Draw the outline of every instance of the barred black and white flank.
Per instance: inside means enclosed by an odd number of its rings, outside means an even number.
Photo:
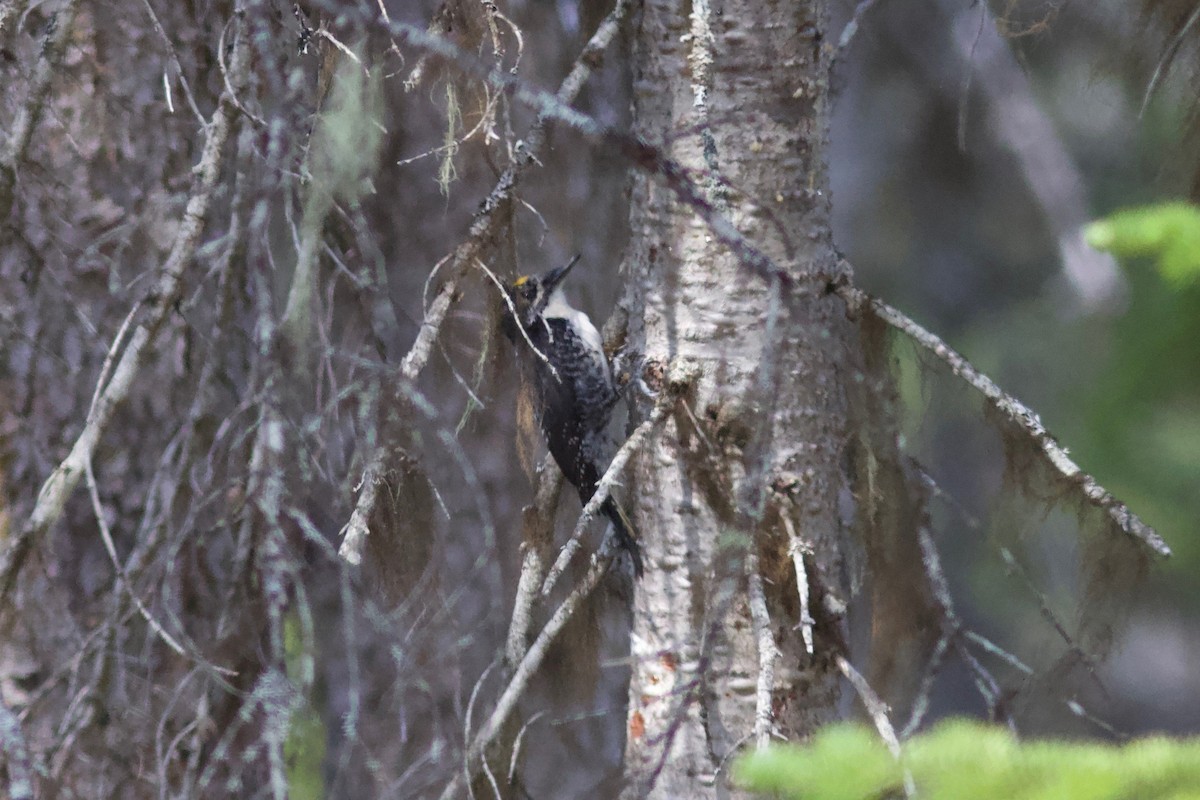
[[[529,347],[515,326],[519,324],[538,353],[521,353],[522,360],[531,369],[538,400],[539,422],[550,452],[584,504],[591,499],[609,460],[609,443],[605,431],[618,394],[599,332],[586,314],[572,307],[566,300],[560,284],[578,260],[578,256],[568,264],[540,275],[521,277],[507,287],[520,320],[514,321],[506,309],[505,333],[521,350]],[[627,519],[612,497],[607,497],[600,509],[613,525],[618,544],[630,554],[637,577],[643,574],[642,556]]]

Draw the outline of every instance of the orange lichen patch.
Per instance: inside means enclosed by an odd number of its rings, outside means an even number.
[[[645,722],[642,714],[638,711],[634,711],[629,720],[629,729],[628,734],[631,739],[636,740],[640,739],[645,734]]]

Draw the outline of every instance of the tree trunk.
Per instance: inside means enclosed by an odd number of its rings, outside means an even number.
[[[638,464],[635,520],[646,552],[647,573],[637,589],[626,764],[630,796],[698,797],[728,790],[730,757],[746,743],[805,736],[834,716],[840,688],[833,659],[840,645],[842,527],[838,499],[844,488],[842,464],[847,431],[846,363],[858,363],[857,342],[840,300],[824,291],[834,272],[825,163],[829,51],[823,44],[825,4],[792,0],[646,0],[635,33],[634,131],[692,170],[703,171],[708,198],[750,239],[787,270],[792,280],[772,286],[747,271],[694,214],[650,174],[633,176],[629,271],[630,343],[654,363],[699,376]],[[815,630],[800,619],[808,608],[816,619],[814,648],[805,643]]]

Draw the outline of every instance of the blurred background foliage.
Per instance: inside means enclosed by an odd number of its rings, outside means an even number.
[[[1140,800],[1194,800],[1200,796],[1200,740],[1183,741],[1161,737],[1142,739],[1119,748],[1108,744],[1037,741],[1020,742],[1008,730],[967,720],[948,720],[904,745],[904,759],[897,761],[872,729],[861,725],[842,724],[825,729],[807,747],[781,746],[743,756],[736,768],[741,781],[756,790],[795,800],[867,800],[884,796],[904,796],[905,782],[926,800],[957,800],[968,796],[977,800],[1113,800],[1136,797]]]
[[[873,7],[838,65],[831,162],[836,238],[864,287],[900,307],[946,340],[1034,410],[1080,465],[1164,535],[1175,556],[1154,567],[1127,612],[1128,626],[1097,680],[1084,679],[1073,689],[1123,732],[1198,730],[1200,724],[1200,597],[1196,577],[1200,572],[1200,285],[1164,278],[1154,248],[1135,256],[1118,247],[1119,265],[1096,251],[1077,256],[1076,271],[1066,268],[1064,236],[1082,236],[1084,222],[1144,204],[1185,199],[1194,191],[1197,142],[1187,132],[1196,115],[1196,47],[1188,42],[1167,60],[1169,34],[1162,17],[1123,2],[1027,2],[879,4]],[[1018,559],[1050,607],[1072,622],[1065,597],[1078,590],[1079,517],[1005,497],[1003,444],[980,418],[980,403],[902,343],[895,348],[907,410],[906,444],[952,501],[934,500],[934,518],[948,573],[965,617],[1023,656],[1063,647],[1021,579],[998,555],[998,542],[1020,541]],[[934,702],[935,713],[980,712],[966,673],[952,674]],[[1035,183],[1077,185],[1075,219],[1055,227],[1065,203],[1043,204]],[[1050,130],[1058,160],[1038,162],[1031,180],[1021,131],[1043,139]],[[1026,92],[1050,127],[1018,119],[1016,135],[1003,118],[1026,113],[1013,97]],[[1090,724],[1042,715],[1034,729],[1097,733]],[[989,37],[1001,42],[1012,57],[989,56]],[[845,20],[857,4],[838,3]]]

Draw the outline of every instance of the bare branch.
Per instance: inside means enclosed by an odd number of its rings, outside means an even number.
[[[797,586],[800,605],[799,626],[806,651],[811,656],[814,652],[814,630],[815,621],[811,614],[811,595],[806,565],[803,557],[809,550],[796,533],[794,524],[789,514],[785,512],[781,514],[788,539],[788,553],[792,559],[797,581]]]
[[[162,25],[149,0],[142,0],[144,6],[155,30],[174,66],[190,108],[202,127],[206,126],[207,123],[199,108],[192,89],[174,46]],[[168,76],[164,70],[164,82],[169,90]]]
[[[1041,208],[1043,220],[1055,237],[1064,275],[1079,302],[1088,309],[1110,307],[1126,287],[1123,276],[1113,256],[1091,248],[1083,241],[1082,226],[1091,218],[1083,176],[1034,91],[1030,78],[1013,52],[1011,42],[999,33],[994,15],[985,3],[978,7],[983,20],[976,19],[974,8],[949,0],[940,2],[950,19],[950,35],[962,61],[969,65],[970,74],[978,76],[978,85],[986,100],[989,132],[1012,152],[1025,182]],[[927,42],[911,42],[908,48],[915,59],[925,63],[930,74],[944,74],[949,69],[962,69],[958,63],[947,67],[944,58],[935,57]]]
[[[769,612],[764,590],[756,548],[752,545],[746,557],[746,570],[749,608],[758,651],[759,669],[757,680],[754,735],[757,749],[764,750],[770,742],[773,718],[772,699],[776,661],[783,656],[773,637]]]
[[[514,780],[524,737],[533,724],[545,715],[545,711],[539,711],[532,715],[522,726],[514,740],[512,750],[512,754],[508,776],[509,783],[512,784]]]
[[[866,15],[878,0],[859,0],[852,15],[851,19],[847,22],[840,35],[831,60],[836,63],[845,53],[858,32]]]
[[[542,596],[548,596],[571,560],[580,547],[582,536],[588,524],[609,496],[627,462],[654,430],[663,422],[674,403],[674,395],[664,390],[650,417],[641,423],[619,449],[596,488],[596,492],[584,507],[571,536],[561,549],[555,562],[549,570],[541,590]]]
[[[1153,75],[1145,90],[1139,113],[1139,118],[1144,117],[1150,102],[1170,68],[1182,44],[1187,41],[1190,30],[1200,22],[1200,5],[1197,5],[1185,22],[1172,37],[1170,42],[1156,65]]]
[[[371,452],[371,459],[366,467],[360,483],[359,495],[354,509],[342,532],[343,539],[338,551],[341,558],[351,565],[359,565],[362,560],[362,553],[369,530],[369,516],[374,507],[379,486],[384,479],[388,464],[389,452],[387,448],[378,447]]]
[[[861,699],[881,738],[897,762],[903,758],[899,741],[889,718],[887,706],[875,692],[866,680],[843,655],[838,654],[835,660],[839,670],[849,681]],[[905,796],[911,798],[915,796],[915,785],[909,771],[904,768],[904,786]]]
[[[86,482],[95,515],[105,549],[113,566],[117,585],[126,592],[133,601],[142,617],[163,642],[180,656],[188,656],[187,652],[163,627],[150,613],[129,583],[118,557],[99,496],[98,490],[91,462],[87,461],[85,465]]]
[[[231,93],[225,92],[208,128],[204,147],[195,171],[195,184],[175,240],[156,287],[145,302],[150,306],[146,317],[133,332],[110,381],[70,452],[44,483],[30,518],[0,556],[0,597],[11,591],[16,576],[33,542],[58,520],[69,497],[74,491],[117,408],[129,394],[139,370],[151,350],[157,334],[183,290],[183,272],[191,261],[203,230],[221,166],[224,146],[232,129],[235,115]],[[236,83],[244,84],[248,68],[241,36],[234,50],[234,74]]]
[[[1001,390],[998,385],[938,337],[895,308],[850,285],[837,285],[834,290],[848,305],[852,313],[869,313],[911,338],[915,343],[935,356],[947,365],[953,374],[980,392],[993,410],[1026,435],[1061,478],[1076,487],[1081,498],[1107,514],[1112,523],[1127,534],[1143,543],[1153,554],[1163,557],[1170,556],[1170,548],[1154,529],[1144,523],[1124,504],[1099,485],[1095,478],[1081,470],[1045,428],[1037,414],[1015,398]]]
[[[524,551],[522,567],[506,642],[506,657],[510,668],[516,668],[526,651],[526,641],[532,622],[532,608],[538,597],[544,574],[547,551],[551,542],[555,512],[564,479],[563,474],[551,456],[547,456],[542,464],[534,504],[525,509],[522,547]]]
[[[538,359],[544,363],[555,381],[561,380],[556,369],[545,354],[535,346],[526,330],[525,325],[521,324],[520,317],[511,297],[497,276],[481,261],[476,259],[476,265],[494,284],[513,319],[516,327],[529,347]]]
[[[463,717],[463,736],[464,742],[470,742],[472,737],[471,725],[474,715],[474,709],[480,693],[489,676],[501,663],[494,659],[477,679],[471,691]],[[467,781],[469,782],[471,765],[466,759],[465,752],[463,768]],[[495,788],[495,781],[489,770],[485,760],[483,767],[488,773],[489,778]],[[496,797],[500,796],[497,788]]]
[[[548,652],[550,646],[582,603],[599,584],[611,564],[611,557],[597,557],[581,580],[564,600],[520,661],[491,714],[474,739],[467,745],[466,758],[468,776],[479,766],[482,755],[496,738]],[[449,800],[461,796],[464,784],[464,773],[458,773],[441,794],[442,800]]]

